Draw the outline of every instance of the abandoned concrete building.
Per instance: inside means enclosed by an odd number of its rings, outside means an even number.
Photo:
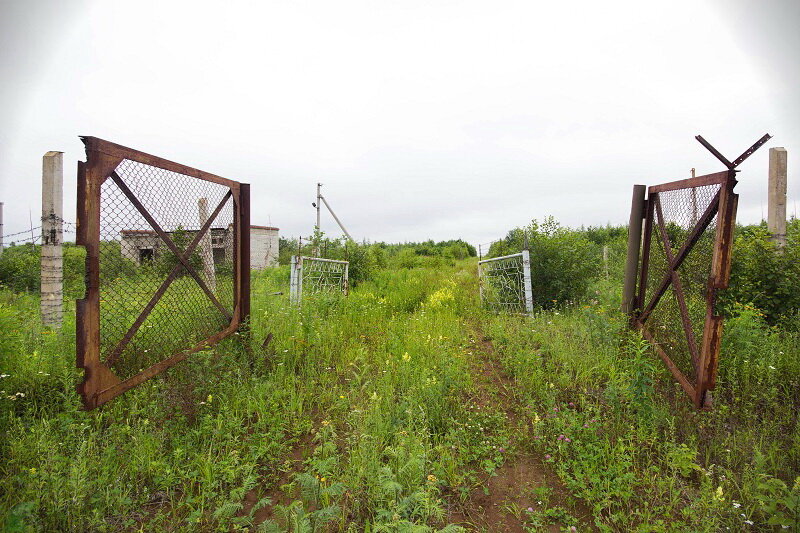
[[[154,230],[121,230],[120,235],[121,255],[139,265],[146,261],[152,260],[159,256],[161,252],[168,249]],[[279,228],[275,227],[250,225],[250,248],[251,252],[250,267],[254,269],[261,269],[278,264]],[[233,260],[233,226],[209,229],[214,265]],[[194,238],[197,230],[184,230],[189,239]]]

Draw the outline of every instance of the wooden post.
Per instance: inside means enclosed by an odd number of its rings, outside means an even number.
[[[631,210],[629,221],[629,229],[627,253],[621,310],[631,316],[635,310],[636,286],[642,237],[642,222],[644,217],[645,195],[646,187],[642,185],[634,185]]]
[[[211,291],[216,291],[216,279],[212,245],[211,229],[210,227],[202,237],[198,246],[202,260],[204,273],[208,286]],[[208,202],[207,198],[198,198],[198,212],[199,224],[198,228],[203,228],[208,219]]]
[[[782,247],[786,245],[786,204],[787,182],[787,150],[781,146],[769,149],[768,208],[768,229],[772,235],[772,239],[777,245]]]
[[[63,152],[49,151],[43,157],[42,188],[42,241],[40,265],[41,272],[40,299],[40,308],[43,325],[58,328],[62,326],[63,310],[63,261],[62,252],[63,230]]]

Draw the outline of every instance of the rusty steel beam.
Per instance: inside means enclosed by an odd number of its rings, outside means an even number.
[[[681,265],[712,220],[717,210],[719,198],[719,191],[712,200],[694,227],[683,246],[678,251],[675,256],[675,267],[676,271]],[[645,322],[670,284],[671,277],[668,272],[663,278],[659,286],[651,297],[650,301],[638,317]]]
[[[241,183],[228,179],[156,156],[120,145],[92,136],[80,136],[88,152],[100,153],[120,161],[126,159],[188,176],[215,183],[229,187],[236,194]]]
[[[677,367],[666,353],[659,345],[657,340],[645,325],[641,322],[637,320],[636,324],[643,337],[650,342],[653,348],[682,387],[689,397],[693,398],[696,397],[696,392],[695,387],[691,384],[683,373]]]
[[[184,267],[185,261],[179,261],[174,267],[145,306],[137,318],[112,351],[107,357],[104,364],[110,368],[114,363],[155,307],[157,303],[180,272]],[[189,259],[202,238],[209,228],[231,196],[231,192],[229,190],[212,214],[206,221],[193,240],[182,254],[187,261]],[[226,314],[228,321],[232,320],[232,315]]]
[[[249,312],[249,268],[245,269],[241,266],[245,251],[249,255],[249,185],[244,184],[92,137],[83,137],[88,161],[78,164],[78,223],[76,243],[86,248],[86,297],[76,302],[76,364],[84,370],[84,379],[77,389],[87,410],[97,407],[182,361],[192,354],[213,345],[234,332],[240,327],[240,318]],[[107,365],[100,361],[100,287],[101,186],[108,177],[112,179],[131,204],[151,226],[158,236],[177,257],[178,263],[139,315],[133,327],[129,328],[106,362],[110,365],[117,359],[176,275],[185,268],[218,309],[230,322],[224,329],[180,351],[124,380],[120,380]],[[124,159],[228,187],[227,193],[185,250],[181,252],[117,173],[116,169]],[[233,219],[234,246],[239,253],[234,255],[234,290],[237,291],[232,314],[224,308],[189,263],[190,257],[221,211],[232,197],[236,208],[247,205],[246,213]],[[248,239],[246,245],[240,242],[244,237]],[[243,221],[247,222],[246,228],[240,227]]]
[[[157,234],[188,272],[200,286],[206,295],[223,315],[229,320],[233,319],[230,312],[224,308],[199,274],[191,265],[188,257],[184,257],[183,254],[144,206],[133,193],[116,172],[112,172],[110,176],[124,194],[151,226]]]
[[[251,270],[250,225],[251,221],[250,204],[250,184],[242,183],[240,187],[240,191],[238,211],[238,223],[241,234],[239,241],[241,246],[239,258],[240,271],[239,278],[239,292],[240,322],[246,324],[249,333],[250,312],[251,304],[250,296],[251,290]],[[249,337],[246,340],[249,346]]]
[[[772,137],[771,135],[767,133],[763,136],[755,143],[749,148],[742,153],[738,158],[733,161],[734,168],[737,167],[749,157]]]
[[[733,164],[713,146],[700,135],[697,135],[695,138],[713,155],[720,161],[729,169],[733,169],[735,168]]]
[[[732,162],[723,155],[700,135],[695,138],[726,167],[726,171],[649,187],[645,240],[644,245],[647,252],[642,261],[638,300],[641,311],[634,319],[633,324],[652,345],[654,349],[697,408],[708,409],[712,406],[711,390],[715,389],[723,327],[723,316],[717,315],[715,309],[718,290],[728,288],[732,258],[733,235],[739,196],[735,194],[737,167],[772,137],[766,134]],[[717,219],[710,273],[706,287],[705,299],[706,309],[701,343],[698,348],[694,330],[691,323],[678,269],[716,215]],[[719,190],[696,222],[681,248],[674,255],[667,233],[659,193],[719,184]],[[671,283],[680,308],[682,328],[688,344],[694,371],[694,384],[674,363],[671,358],[658,343],[657,337],[647,328],[647,321]],[[667,271],[645,307],[643,303],[646,295],[650,245],[654,216],[658,217],[658,228],[667,264]]]
[[[680,180],[652,186],[648,188],[649,193],[656,193],[713,185],[718,185],[726,182],[730,171],[723,171],[721,172]]]

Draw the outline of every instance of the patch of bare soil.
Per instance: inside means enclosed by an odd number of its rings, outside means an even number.
[[[505,463],[492,474],[481,473],[479,487],[471,491],[465,502],[461,502],[456,494],[446,496],[450,503],[448,521],[474,531],[501,532],[524,532],[525,519],[529,509],[539,511],[558,506],[565,509],[579,520],[578,531],[594,530],[590,509],[574,499],[554,472],[538,457],[523,453],[517,449],[519,439],[527,429],[526,420],[517,412],[522,406],[514,394],[515,382],[502,367],[490,338],[483,335],[478,324],[473,324],[473,375],[477,377],[469,400],[487,409],[500,408],[504,413],[511,429],[511,441]],[[547,531],[560,531],[564,524],[555,523],[548,526]]]
[[[240,516],[247,516],[256,504],[264,498],[269,498],[270,503],[255,511],[253,519],[255,524],[259,524],[265,521],[274,519],[277,506],[290,504],[292,500],[292,495],[285,492],[282,487],[290,483],[294,475],[302,471],[304,461],[307,455],[313,451],[313,435],[309,433],[300,438],[291,451],[280,472],[265,475],[261,483],[246,494]]]

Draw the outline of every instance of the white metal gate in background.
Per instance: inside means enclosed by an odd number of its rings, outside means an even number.
[[[533,312],[532,287],[530,269],[530,256],[528,250],[524,250],[520,253],[478,261],[479,288],[482,305],[494,311],[525,313]]]
[[[348,282],[349,262],[345,261],[321,258],[300,256],[295,255],[291,259],[290,292],[290,302],[298,304],[302,301],[303,295],[311,295],[323,293],[332,294],[337,293],[348,294],[349,287]]]

